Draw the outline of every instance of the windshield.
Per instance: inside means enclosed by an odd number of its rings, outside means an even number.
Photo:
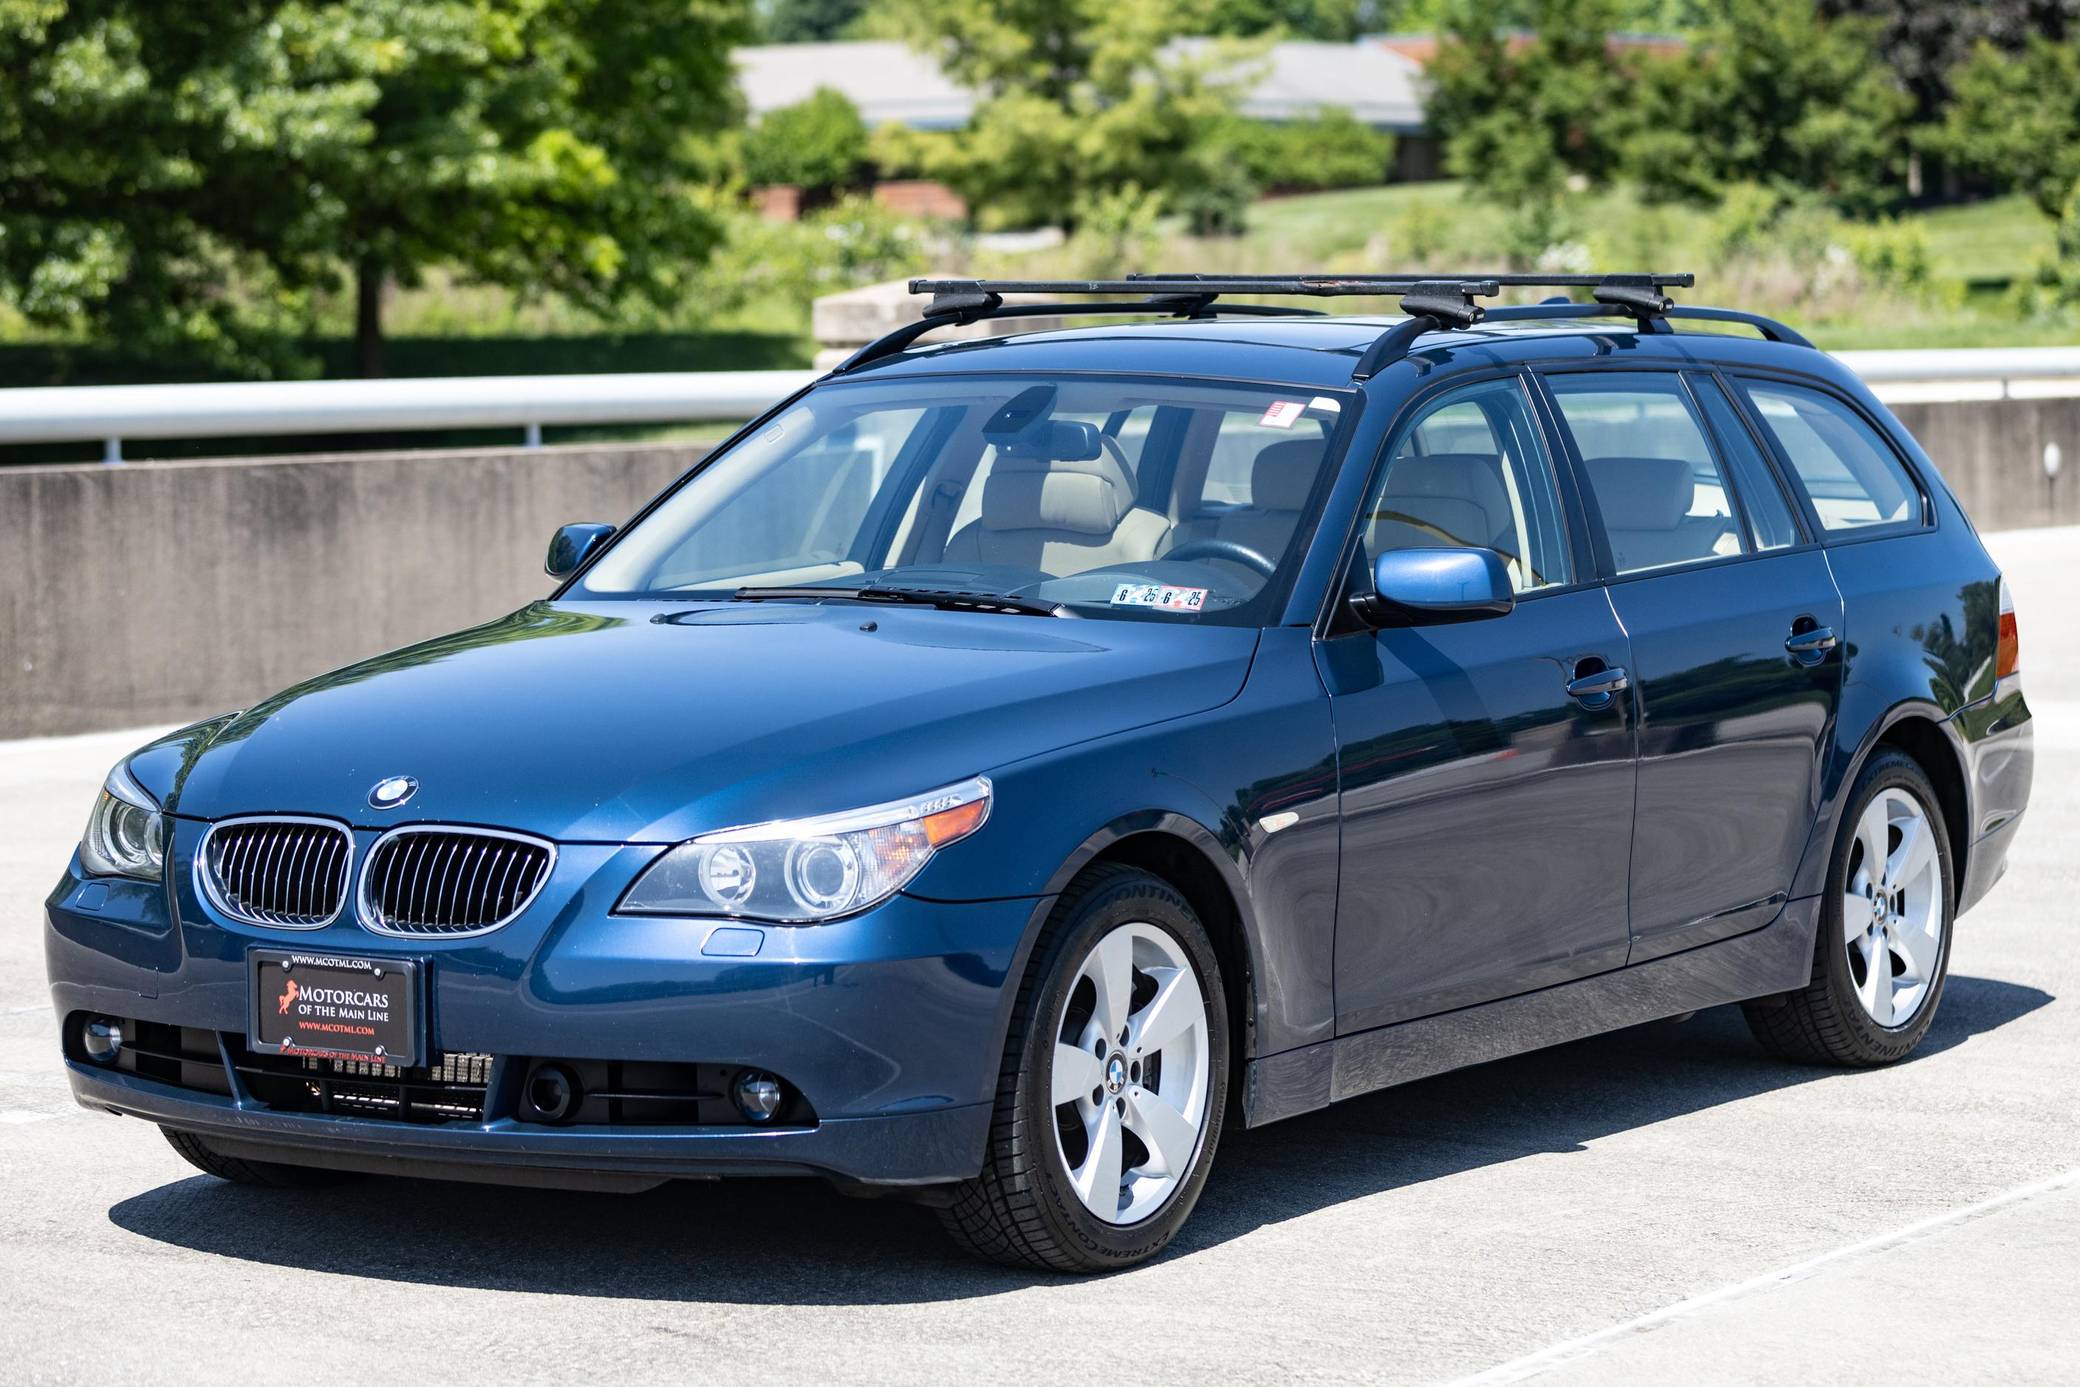
[[[1080,616],[1240,625],[1272,622],[1305,543],[1308,517],[1337,445],[1350,397],[1290,388],[1085,376],[1006,376],[838,382],[821,387],[708,463],[617,542],[573,589],[575,595],[810,600],[854,590],[927,601],[935,594],[981,594],[1022,600],[986,611],[1060,610]]]

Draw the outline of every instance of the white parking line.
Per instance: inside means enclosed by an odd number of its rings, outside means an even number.
[[[2004,1191],[1979,1202],[1941,1213],[1889,1232],[1673,1304],[1591,1334],[1557,1344],[1453,1382],[1447,1387],[1470,1387],[1519,1382],[1569,1362],[1579,1360],[1617,1341],[1652,1331],[1703,1310],[1806,1279],[1827,1266],[1895,1247],[1976,1219],[2006,1207],[2080,1184],[2080,1167],[2051,1177]]]

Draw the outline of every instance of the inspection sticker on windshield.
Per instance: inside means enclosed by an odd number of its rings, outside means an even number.
[[[1259,420],[1261,426],[1273,427],[1282,429],[1291,427],[1302,415],[1307,406],[1305,402],[1289,400],[1276,400],[1268,407]]]
[[[1204,588],[1174,586],[1156,583],[1122,583],[1117,585],[1111,599],[1111,605],[1149,608],[1169,611],[1200,612],[1210,591]]]

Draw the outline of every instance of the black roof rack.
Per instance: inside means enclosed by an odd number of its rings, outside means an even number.
[[[1493,315],[1498,321],[1596,316],[1630,316],[1644,332],[1667,332],[1667,317],[1735,322],[1755,327],[1768,339],[1810,346],[1798,333],[1765,317],[1730,310],[1676,305],[1663,290],[1693,286],[1694,274],[1645,272],[1585,274],[1427,272],[1420,274],[1135,274],[1108,280],[913,279],[911,293],[932,295],[921,317],[864,346],[832,372],[838,374],[897,352],[934,328],[996,318],[1120,313],[1202,318],[1216,315],[1305,316],[1320,310],[1274,305],[1218,302],[1223,295],[1243,294],[1266,297],[1396,297],[1408,320],[1388,330],[1361,355],[1352,379],[1366,379],[1402,356],[1424,333],[1470,327]],[[1477,300],[1497,296],[1506,288],[1588,288],[1593,303],[1561,302],[1490,308]],[[1071,301],[1006,304],[1005,295],[1048,295]]]

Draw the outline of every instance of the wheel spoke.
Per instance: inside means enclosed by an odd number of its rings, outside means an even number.
[[[1912,884],[1934,859],[1935,849],[1932,827],[1926,818],[1916,817],[1902,822],[1902,839],[1899,847],[1887,861],[1886,878],[1892,885],[1901,886]]]
[[[1131,1005],[1133,944],[1129,931],[1118,928],[1102,939],[1087,966],[1096,988],[1096,1017],[1108,1046],[1117,1043],[1125,1029]]]
[[[1857,838],[1863,848],[1863,869],[1872,883],[1883,881],[1888,861],[1889,817],[1885,797],[1881,795],[1866,808],[1857,825]]]
[[[1058,1042],[1055,1048],[1053,1066],[1052,1101],[1057,1106],[1082,1098],[1086,1098],[1103,1083],[1103,1064],[1092,1052],[1075,1045]]]
[[[1844,894],[1842,906],[1844,937],[1852,946],[1869,928],[1874,916],[1870,900],[1862,894],[1852,891]]]
[[[1102,1216],[1111,1217],[1117,1214],[1124,1152],[1123,1130],[1116,1103],[1106,1102],[1090,1130],[1089,1149],[1082,1165],[1073,1172],[1072,1181],[1084,1203]]]
[[[1125,1126],[1148,1147],[1151,1156],[1144,1172],[1155,1175],[1181,1176],[1186,1172],[1195,1149],[1198,1130],[1185,1116],[1156,1093],[1140,1089],[1129,1102]]]
[[[1902,979],[1925,983],[1933,980],[1940,953],[1940,940],[1936,933],[1925,927],[1903,921],[1893,935],[1893,941],[1907,964],[1907,978]]]
[[[1865,953],[1866,973],[1863,987],[1859,989],[1860,998],[1869,1013],[1880,1025],[1892,1025],[1892,999],[1893,983],[1889,950],[1882,938],[1873,936]]]
[[[1130,1043],[1136,1053],[1144,1056],[1156,1053],[1203,1021],[1204,1004],[1199,990],[1188,969],[1149,969],[1158,984],[1158,990],[1151,1002],[1129,1021]]]

